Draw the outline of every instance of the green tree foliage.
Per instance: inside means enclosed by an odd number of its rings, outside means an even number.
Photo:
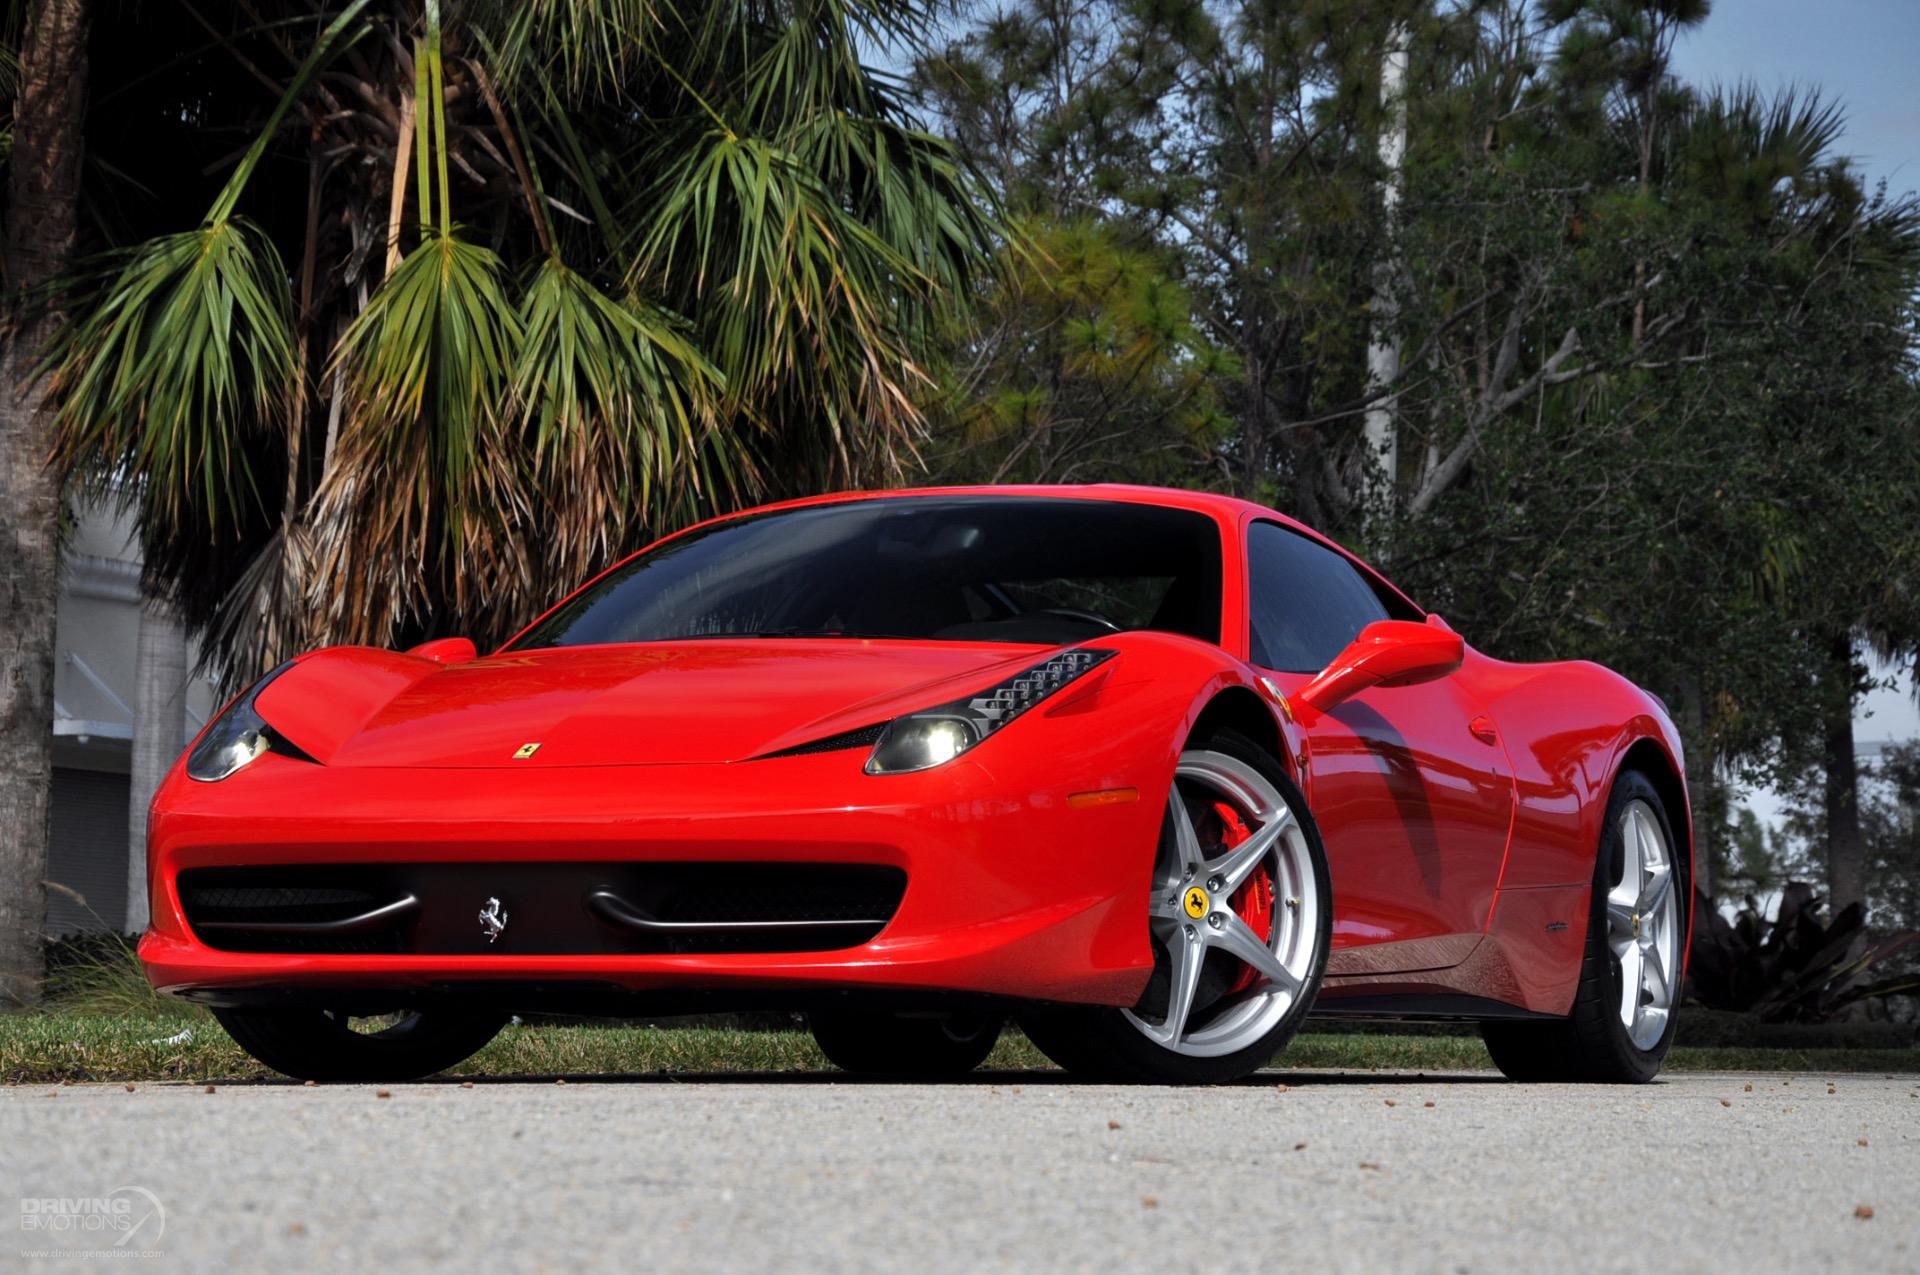
[[[236,678],[317,642],[402,643],[432,630],[501,638],[592,568],[690,518],[757,497],[899,478],[922,438],[936,339],[975,290],[998,237],[983,194],[949,145],[919,128],[896,84],[861,51],[915,45],[929,17],[915,0],[852,7],[830,0],[699,6],[666,0],[466,0],[357,0],[336,5],[126,5],[95,42],[107,67],[88,127],[98,170],[87,208],[95,261],[53,298],[70,321],[45,373],[57,409],[56,456],[75,475],[110,487],[139,512],[151,587],[173,596]]]
[[[1667,154],[1653,172],[1664,198],[1653,215],[1623,182],[1600,196],[1578,191],[1560,222],[1571,241],[1540,301],[1545,331],[1577,332],[1581,353],[1564,366],[1587,374],[1465,433],[1477,450],[1452,499],[1416,512],[1395,551],[1418,586],[1468,618],[1484,637],[1526,651],[1607,659],[1680,701],[1693,698],[1705,724],[1696,741],[1716,756],[1798,765],[1805,754],[1771,745],[1817,737],[1821,706],[1807,688],[1826,658],[1827,616],[1875,612],[1916,633],[1895,559],[1910,552],[1894,528],[1913,518],[1915,423],[1905,335],[1913,330],[1905,299],[1920,258],[1912,203],[1873,201],[1818,137],[1768,149],[1759,144],[1779,115],[1807,116],[1800,103],[1741,92],[1702,99],[1677,116]],[[1731,131],[1741,132],[1749,166],[1768,169],[1769,207],[1755,206],[1749,177],[1718,167]],[[1441,402],[1424,407],[1410,389],[1406,413],[1449,439],[1462,434]],[[1547,250],[1491,226],[1504,251],[1537,263],[1554,260]],[[1654,266],[1644,286],[1616,290],[1643,254]],[[1631,306],[1649,301],[1642,338],[1631,336]],[[1842,597],[1872,581],[1876,596]]]
[[[1323,0],[1297,5],[1033,0],[985,15],[921,79],[944,88],[940,113],[957,145],[1033,209],[1100,222],[1132,251],[1155,255],[1191,302],[1193,329],[1227,356],[1205,368],[1227,422],[1208,451],[1152,449],[1112,457],[1102,475],[1156,478],[1171,459],[1184,479],[1265,498],[1360,548],[1492,654],[1604,660],[1667,697],[1686,738],[1702,842],[1724,835],[1722,768],[1776,780],[1815,766],[1846,774],[1852,755],[1821,747],[1857,697],[1856,637],[1896,652],[1920,644],[1912,525],[1920,525],[1920,415],[1915,409],[1913,293],[1920,278],[1920,217],[1914,201],[1867,190],[1843,157],[1843,116],[1834,101],[1808,89],[1692,88],[1670,73],[1674,40],[1711,17],[1701,0],[1439,0],[1382,5]],[[1409,48],[1402,197],[1391,225],[1382,215],[1381,58],[1399,32]],[[1361,415],[1390,404],[1398,438],[1390,518],[1362,516],[1370,465]],[[1366,358],[1380,261],[1389,262],[1401,373],[1390,385],[1369,385]],[[971,363],[974,401],[1025,403],[1050,392],[1045,363]],[[1032,436],[1014,427],[959,453],[951,472],[990,473]],[[1043,275],[1039,256],[1012,265]]]
[[[1920,929],[1920,740],[1889,746],[1861,768],[1859,812],[1864,848],[1868,925],[1877,933]],[[1823,773],[1813,770],[1788,789],[1789,809],[1783,828],[1771,839],[1772,861],[1796,876],[1817,876],[1829,843]]]
[[[967,322],[949,332],[948,356],[939,370],[931,469],[942,476],[980,481],[1186,481],[1233,433],[1220,393],[1237,371],[1233,355],[1199,325],[1194,296],[1175,276],[1178,260],[1147,234],[1106,213],[1114,148],[1125,145],[1124,101],[1103,87],[1125,54],[1102,4],[1082,0],[1040,0],[1030,9],[1000,13],[915,66],[916,87],[949,128],[955,145],[999,193],[1011,219],[1001,257]]]
[[[593,563],[714,505],[805,488],[910,477],[917,456],[942,480],[1144,480],[1216,487],[1268,500],[1360,548],[1493,655],[1604,660],[1666,697],[1686,739],[1704,861],[1757,877],[1726,817],[1722,777],[1818,780],[1829,894],[1845,905],[1878,881],[1874,798],[1855,773],[1850,727],[1868,647],[1897,656],[1920,649],[1919,205],[1866,187],[1847,161],[1840,105],[1819,91],[1687,86],[1671,73],[1674,41],[1711,17],[1705,0],[1022,0],[976,9],[934,50],[916,1],[782,0],[702,9],[643,0],[473,0],[455,7],[364,1],[325,9],[252,4],[210,23],[161,5],[131,6],[97,45],[85,229],[110,254],[64,294],[74,321],[51,369],[63,460],[139,502],[153,571],[241,669],[313,640],[402,641],[435,625],[496,636]],[[866,67],[860,50],[905,40],[908,84]],[[1389,414],[1398,460],[1384,473],[1362,425]],[[1388,50],[1409,49],[1403,98],[1382,100]],[[1368,371],[1383,330],[1400,354],[1390,383]],[[916,128],[911,93],[945,136]]]
[[[1742,805],[1734,810],[1725,833],[1716,843],[1721,857],[1714,867],[1714,880],[1722,896],[1732,898],[1757,897],[1771,894],[1797,878],[1804,879],[1807,871],[1786,831],[1762,823],[1750,807]]]
[[[1866,805],[1867,840],[1870,848],[1868,897],[1871,901],[1870,920],[1882,927],[1920,930],[1920,743],[1912,742],[1886,750],[1872,771],[1876,796]]]
[[[1233,422],[1222,410],[1218,388],[1232,373],[1232,355],[1208,343],[1194,326],[1189,293],[1167,275],[1153,252],[1126,246],[1111,225],[1088,219],[1054,222],[1016,221],[1008,256],[1020,258],[980,300],[964,337],[956,343],[933,413],[937,427],[929,462],[941,474],[986,482],[1183,481],[1231,435]]]

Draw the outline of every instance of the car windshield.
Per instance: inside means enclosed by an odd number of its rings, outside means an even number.
[[[706,638],[835,636],[1059,645],[1124,630],[1155,629],[1218,642],[1221,587],[1220,535],[1214,521],[1199,513],[1144,504],[1040,497],[953,496],[871,499],[811,506],[735,519],[674,539],[623,564],[532,627],[510,645],[514,649]]]

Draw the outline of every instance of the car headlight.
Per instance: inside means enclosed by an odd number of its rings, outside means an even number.
[[[271,729],[255,708],[256,699],[265,687],[292,665],[291,661],[278,666],[258,681],[211,724],[189,754],[186,769],[190,778],[203,782],[216,782],[229,777],[274,747],[276,742]]]
[[[951,761],[1042,701],[1113,657],[1114,650],[1074,648],[1058,653],[982,693],[898,718],[886,725],[865,766],[866,773],[876,775],[905,773],[927,769]]]

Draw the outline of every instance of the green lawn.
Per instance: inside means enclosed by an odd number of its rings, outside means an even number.
[[[12,1084],[100,1081],[209,1081],[259,1078],[272,1075],[244,1055],[209,1016],[195,1011],[129,1015],[51,1011],[0,1016],[0,1079]],[[804,1033],[620,1026],[511,1027],[459,1071],[470,1075],[545,1077],[624,1073],[704,1074],[829,1071],[829,1065]],[[1306,1033],[1296,1039],[1275,1065],[1281,1071],[1355,1070],[1428,1071],[1484,1069],[1492,1065],[1477,1037]],[[1920,1050],[1680,1048],[1669,1059],[1673,1070],[1774,1070],[1920,1072]],[[1052,1066],[1019,1034],[1008,1033],[986,1066],[1015,1072]]]

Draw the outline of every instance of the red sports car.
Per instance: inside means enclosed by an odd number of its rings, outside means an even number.
[[[454,1066],[518,1012],[640,1016],[755,1008],[804,1010],[826,1055],[847,1070],[900,1075],[958,1073],[983,1061],[1009,1016],[1051,1057],[1080,1075],[1160,1082],[1220,1082],[1260,1068],[1314,1012],[1480,1020],[1495,1062],[1514,1078],[1646,1081],[1669,1048],[1689,922],[1691,849],[1679,738],[1658,699],[1592,663],[1508,664],[1486,657],[1337,545],[1274,511],[1221,495],[1103,486],[931,490],[822,497],[754,510],[687,529],[616,565],[486,657],[458,638],[405,652],[334,647],[288,661],[227,706],[161,786],[149,824],[152,925],[139,950],[156,988],[209,1005],[238,1042],[273,1069],[313,1079],[403,1079]]]

